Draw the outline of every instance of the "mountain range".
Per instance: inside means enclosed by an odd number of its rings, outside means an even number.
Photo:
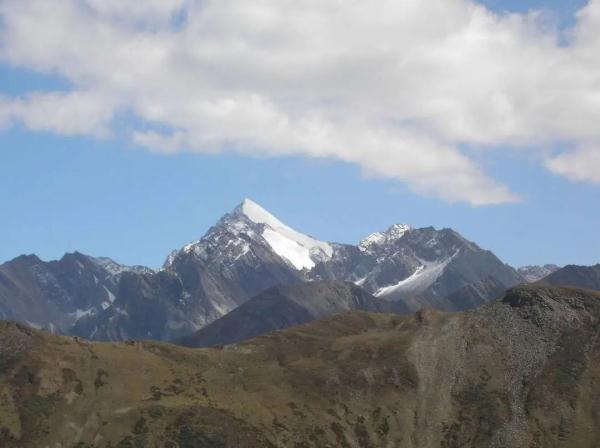
[[[390,301],[372,296],[352,283],[315,281],[286,287],[275,287],[249,300],[239,307],[193,334],[178,341],[179,344],[191,347],[208,347],[239,342],[263,334],[348,311],[365,311],[400,314],[411,314],[411,308],[403,301]],[[569,265],[556,271],[536,283],[541,285],[568,286],[600,291],[600,265],[590,267]],[[464,309],[472,309],[481,306],[479,299],[483,296],[502,297],[506,290],[505,286],[491,278],[469,285],[460,289],[446,298],[447,303],[455,301],[462,303]]]
[[[527,280],[538,279],[547,267],[530,267],[521,273],[451,229],[415,228],[405,224],[396,224],[383,231],[371,234],[355,245],[324,242],[292,229],[256,203],[247,199],[223,217],[199,239],[170,254],[160,270],[137,266],[123,266],[107,258],[97,258],[78,253],[67,254],[59,261],[44,262],[34,255],[21,256],[0,266],[0,318],[21,321],[34,327],[95,340],[157,339],[171,341],[189,337],[254,298],[253,304],[263,302],[265,292],[272,288],[301,288],[305,283],[330,284],[351,283],[371,298],[371,303],[383,303],[389,311],[406,314],[428,306],[447,311],[458,311],[480,306],[499,296],[508,288]],[[329,295],[329,300],[338,302],[332,309],[346,309],[347,294]],[[303,321],[299,315],[289,317],[290,323]],[[303,289],[286,295],[304,294]],[[365,311],[373,311],[368,307],[356,307]],[[344,291],[341,286],[334,291]],[[323,317],[317,313],[312,318]]]

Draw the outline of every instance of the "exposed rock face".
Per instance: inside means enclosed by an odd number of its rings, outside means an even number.
[[[596,448],[600,439],[600,344],[600,292],[539,286],[524,286],[510,290],[504,298],[465,313],[445,313],[426,308],[411,317],[357,312],[337,315],[220,349],[189,349],[153,342],[118,344],[98,344],[55,336],[10,323],[0,324],[0,354],[15,354],[1,363],[0,445],[9,447],[70,446],[168,446],[271,447],[395,447],[402,448],[559,447]]]
[[[187,334],[197,328],[193,326],[193,316],[198,315],[199,302],[189,300],[184,302],[183,286],[179,277],[166,271],[162,271],[152,275],[130,273],[124,274],[121,279],[116,299],[112,305],[101,313],[80,319],[70,331],[71,334],[91,339],[104,340],[153,339],[162,340],[171,338],[178,335]],[[202,309],[200,315],[206,311]]]
[[[595,290],[600,290],[600,263],[593,266],[583,266],[569,265],[562,268],[543,278],[540,283],[558,286],[570,286]]]
[[[552,264],[547,264],[542,266],[536,265],[523,266],[517,269],[518,273],[523,277],[525,281],[529,283],[533,283],[538,281],[549,275],[554,272],[560,269],[560,267],[556,265]]]
[[[247,301],[231,312],[205,327],[193,335],[180,340],[181,345],[193,347],[208,347],[221,344],[229,344],[241,341],[269,332],[286,328],[319,319],[328,316],[355,310],[381,312],[392,311],[391,302],[375,298],[359,287],[351,283],[335,282],[310,282],[298,285],[272,288]]]

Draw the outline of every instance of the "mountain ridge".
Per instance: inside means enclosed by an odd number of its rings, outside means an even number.
[[[600,263],[592,266],[588,266],[568,265],[555,271],[538,281],[537,283],[558,286],[570,286],[595,290],[600,290]]]
[[[600,292],[529,284],[511,289],[504,297],[468,312],[449,313],[428,309],[406,316],[354,311],[336,315],[217,349],[189,349],[155,341],[133,341],[125,343],[92,343],[76,338],[51,335],[17,324],[0,322],[0,383],[4,385],[0,402],[0,444],[7,447],[28,448],[43,446],[144,446],[285,448],[337,446],[348,448],[394,446],[401,448],[466,448],[520,446],[559,446],[595,448],[600,437],[599,386],[595,379],[600,373],[600,347],[597,342],[600,319]]]
[[[527,282],[532,283],[536,282],[540,280],[561,268],[554,264],[547,264],[543,265],[532,265],[522,266],[516,269],[520,273]]]
[[[215,345],[224,345],[242,341],[270,332],[302,324],[332,315],[351,311],[394,312],[393,304],[382,299],[378,299],[352,283],[335,281],[331,282],[314,281],[292,286],[278,286],[267,290],[252,298],[221,318],[211,323],[197,332],[176,342],[187,347],[209,347]]]

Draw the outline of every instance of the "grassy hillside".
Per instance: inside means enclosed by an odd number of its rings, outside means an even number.
[[[55,336],[12,323],[0,324],[0,447],[197,447],[523,447],[597,447],[600,436],[600,352],[598,345],[600,314],[600,294],[585,291],[530,286],[513,289],[504,298],[476,311],[452,314],[425,310],[409,317],[356,312],[335,316],[219,349],[189,349],[156,342],[91,343],[78,339]]]

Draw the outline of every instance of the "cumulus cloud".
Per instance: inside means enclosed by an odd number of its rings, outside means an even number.
[[[584,146],[574,151],[550,158],[546,162],[547,167],[552,171],[557,174],[565,176],[574,181],[586,181],[600,184],[600,148],[596,146]]]
[[[597,181],[593,173],[599,171],[600,67],[600,0],[592,0],[580,11],[566,46],[559,43],[559,36],[541,20],[539,13],[499,15],[470,0],[254,0],[166,0],[143,2],[133,0],[5,0],[0,3],[0,61],[64,77],[72,83],[72,92],[36,93],[0,101],[0,122],[20,121],[30,128],[64,134],[107,135],[122,112],[137,117],[130,125],[129,136],[136,144],[165,153],[184,151],[213,152],[229,151],[266,156],[302,155],[337,159],[361,166],[369,174],[400,180],[418,193],[478,205],[517,201],[518,196],[482,170],[461,148],[467,146],[475,151],[501,148],[536,151],[540,160],[553,172],[579,181]],[[556,157],[548,157],[545,148],[559,141],[587,147]]]
[[[106,136],[110,134],[110,126],[113,116],[116,102],[112,101],[109,97],[93,92],[72,91],[67,93],[51,92],[35,92],[8,102],[1,106],[5,119],[20,120],[27,128],[37,131],[47,131],[64,135],[79,135]]]

